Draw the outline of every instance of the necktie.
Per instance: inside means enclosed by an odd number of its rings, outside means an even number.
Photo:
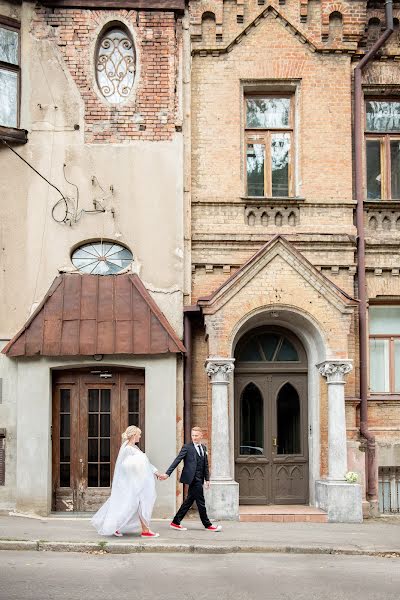
[[[197,445],[197,448],[199,456],[202,457],[203,455],[203,453],[201,445],[199,445],[201,444]]]

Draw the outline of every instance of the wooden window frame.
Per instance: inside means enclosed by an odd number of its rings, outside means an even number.
[[[367,201],[400,201],[400,198],[392,199],[391,180],[391,164],[390,141],[400,141],[400,131],[383,132],[367,130],[367,111],[366,106],[367,102],[376,101],[384,101],[388,102],[393,101],[400,102],[400,98],[396,97],[366,97],[364,105],[365,117],[364,123],[365,133],[365,195]],[[381,197],[376,199],[368,199],[366,152],[366,145],[367,141],[380,141],[381,174],[382,178],[381,183]]]
[[[294,124],[295,120],[294,109],[294,93],[261,93],[263,92],[251,93],[244,93],[244,147],[245,193],[245,197],[264,198],[272,198],[276,199],[294,197],[294,160],[295,156],[294,149]],[[290,100],[289,125],[287,128],[247,128],[247,100],[255,98],[287,98]],[[288,196],[272,196],[271,144],[272,134],[279,133],[289,134],[290,138],[290,145],[288,171]],[[249,196],[248,191],[247,168],[247,148],[249,144],[259,144],[264,145],[264,196]]]
[[[0,68],[12,72],[17,73],[17,121],[14,129],[18,129],[20,126],[20,117],[21,95],[21,31],[20,33],[21,24],[18,20],[0,15],[0,27],[6,29],[16,32],[18,35],[18,65],[2,61],[0,61]],[[8,129],[10,127],[0,124],[0,127]]]
[[[373,395],[399,395],[400,393],[395,391],[395,340],[400,340],[400,334],[396,335],[384,334],[369,334],[369,341],[377,339],[382,340],[389,340],[389,391],[378,391],[370,393]]]

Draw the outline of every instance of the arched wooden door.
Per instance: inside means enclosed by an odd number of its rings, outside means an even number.
[[[308,447],[307,396],[307,361],[304,349],[297,338],[281,328],[260,328],[249,333],[239,341],[235,354],[236,359],[235,382],[235,476],[239,484],[240,504],[303,504],[308,502]]]

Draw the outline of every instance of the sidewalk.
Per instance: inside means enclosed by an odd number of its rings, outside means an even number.
[[[203,529],[200,522],[194,519],[187,519],[184,523],[188,528],[187,532],[172,531],[167,520],[153,520],[152,529],[160,533],[160,538],[144,540],[137,535],[127,535],[121,538],[100,536],[91,526],[88,518],[59,517],[33,518],[0,514],[0,549],[17,550],[40,550],[55,551],[129,553],[133,552],[236,553],[256,552],[334,554],[396,555],[400,556],[400,518],[396,517],[365,521],[361,525],[316,523],[256,523],[222,522],[223,531],[218,533],[209,532]]]

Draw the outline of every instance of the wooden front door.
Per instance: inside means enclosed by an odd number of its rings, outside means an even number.
[[[301,345],[290,335],[275,328],[271,330],[261,330],[246,339],[239,346],[237,354],[237,365],[235,376],[235,475],[239,485],[240,504],[308,504],[308,426],[306,357]]]
[[[55,372],[53,379],[53,417],[52,421],[53,481],[53,510],[62,511],[93,511],[98,509],[110,494],[114,466],[121,443],[121,435],[128,425],[137,425],[143,430],[140,446],[144,451],[144,372],[139,370],[119,370],[94,367],[90,369]]]

